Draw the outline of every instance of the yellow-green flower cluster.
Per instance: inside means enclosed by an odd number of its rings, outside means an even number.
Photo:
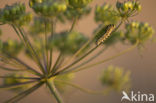
[[[25,9],[25,5],[24,4],[16,3],[15,4],[8,6],[10,5],[6,5],[3,9],[0,10],[0,22],[6,24],[4,23],[14,24],[18,26],[21,26],[30,22],[32,18],[32,15],[30,13],[26,13]]]
[[[132,23],[128,23],[126,26],[126,31],[125,35],[126,37],[130,42],[131,43],[133,44],[136,43],[136,42],[138,39],[140,44],[144,44],[147,40],[151,39],[154,33],[154,31],[152,27],[147,23],[137,22],[130,22]]]
[[[102,85],[105,85],[112,88],[113,89],[118,91],[125,90],[129,89],[130,85],[130,73],[129,71],[125,71],[121,68],[120,67],[108,66],[108,67],[104,69],[104,72],[103,70],[100,80],[101,78]]]
[[[19,83],[28,82],[28,80],[24,79],[17,79],[15,78],[22,77],[27,77],[27,75],[26,74],[22,74],[13,73],[5,75],[9,77],[8,78],[4,78],[3,81],[3,86],[9,86],[14,85],[18,85]],[[31,85],[32,84],[27,85],[29,84],[25,85],[19,86],[16,87],[16,86],[13,88],[9,88],[9,90],[14,92],[18,92],[28,89]]]
[[[56,16],[64,12],[65,10],[66,12],[67,7],[66,3],[62,1],[57,0],[59,1],[51,0],[30,0],[29,3],[30,7],[36,12],[34,13],[40,14],[38,15],[49,17]]]
[[[119,17],[115,15],[117,14],[117,13],[112,6],[108,4],[104,4],[103,6],[96,6],[95,13],[95,18],[96,22],[101,22],[106,25],[111,24],[115,24],[119,21]]]
[[[41,35],[39,34],[45,33],[45,25],[46,27],[46,32],[50,32],[52,27],[51,28],[51,23],[50,22],[46,22],[46,25],[45,23],[45,19],[40,17],[35,17],[32,24],[29,28],[29,31],[31,35],[32,36],[36,38],[36,36]]]
[[[91,8],[89,7],[85,7],[80,9],[76,9],[74,8],[68,7],[66,11],[63,13],[65,14],[60,17],[64,17],[68,20],[70,21],[74,21],[72,20],[76,18],[79,19],[80,19],[85,16],[89,14],[91,10]],[[64,18],[61,19],[65,21]]]
[[[52,40],[49,40],[50,47],[54,47],[55,48],[61,52],[68,55],[75,53],[78,49],[80,49],[83,44],[88,40],[88,38],[82,34],[78,32],[72,31],[74,32],[67,33],[69,32],[61,32],[60,34],[56,34],[54,35]]]
[[[93,1],[94,0],[66,0],[69,6],[73,7],[74,8],[82,8],[86,7],[89,3]]]
[[[131,16],[135,15],[139,12],[141,11],[141,7],[140,3],[136,0],[133,0],[129,1],[121,2],[117,1],[116,5],[117,11],[118,9],[119,14],[122,18],[126,18],[126,19]]]
[[[9,40],[6,41],[2,43],[2,47],[0,51],[1,52],[5,54],[6,53],[13,56],[17,56],[22,49],[23,48],[23,44],[18,42],[19,41],[9,39]]]

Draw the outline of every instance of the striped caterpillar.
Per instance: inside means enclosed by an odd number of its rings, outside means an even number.
[[[115,25],[113,24],[111,24],[106,27],[106,31],[104,35],[100,38],[97,40],[97,45],[99,45],[105,41],[111,34],[115,27]]]

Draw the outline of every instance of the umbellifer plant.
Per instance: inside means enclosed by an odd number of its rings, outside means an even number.
[[[10,71],[9,73],[3,76],[0,76],[3,80],[3,82],[0,87],[1,88],[8,88],[6,89],[19,93],[4,103],[14,103],[19,101],[45,84],[58,103],[63,103],[63,100],[61,96],[64,91],[66,86],[70,86],[78,89],[84,92],[94,94],[106,94],[108,91],[113,90],[119,91],[124,90],[128,90],[130,86],[130,71],[124,71],[121,67],[109,66],[105,68],[100,77],[101,84],[107,87],[106,89],[100,91],[96,91],[83,88],[78,85],[72,83],[72,79],[75,73],[85,69],[88,69],[97,65],[102,64],[115,58],[130,51],[136,47],[143,48],[144,43],[152,38],[154,31],[151,26],[147,23],[140,22],[136,21],[130,21],[129,18],[136,15],[140,12],[141,8],[139,1],[135,0],[130,0],[123,2],[116,1],[116,7],[105,3],[104,5],[100,6],[96,6],[95,11],[95,21],[100,24],[93,32],[90,38],[79,32],[74,28],[77,22],[82,18],[88,15],[92,8],[88,6],[93,0],[29,0],[29,7],[33,10],[34,14],[26,12],[25,4],[17,3],[11,5],[7,5],[3,8],[0,9],[0,25],[2,26],[7,24],[13,28],[20,40],[21,41],[9,39],[5,41],[0,40],[0,69]],[[112,46],[118,42],[120,42],[124,45],[127,44],[131,47],[103,60],[95,62],[92,64],[88,64],[93,60],[105,51],[108,47]],[[55,28],[58,22],[64,24],[67,22],[71,22],[72,24],[70,29],[65,31],[56,32]],[[32,64],[28,64],[18,57],[21,52],[26,56],[30,58],[36,65],[32,67]],[[88,55],[97,50],[100,47],[101,50],[97,51],[94,55],[92,55],[87,59]],[[123,29],[119,29],[121,25],[125,25]],[[58,54],[57,58],[54,58],[54,54]]]

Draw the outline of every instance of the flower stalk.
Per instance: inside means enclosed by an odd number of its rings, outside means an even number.
[[[46,83],[49,89],[55,98],[56,98],[57,102],[58,103],[64,103],[62,99],[55,86],[53,81],[54,80],[50,81],[48,79]]]

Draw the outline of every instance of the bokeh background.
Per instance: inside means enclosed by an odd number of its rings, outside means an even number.
[[[142,93],[152,93],[156,95],[156,43],[153,43],[149,42],[145,45],[145,49],[146,50],[142,51],[141,57],[137,49],[134,50],[129,53],[126,54],[108,62],[84,71],[77,73],[74,82],[84,87],[96,90],[100,90],[104,88],[99,84],[98,76],[104,67],[106,67],[110,65],[120,66],[132,72],[131,79],[132,77],[132,90],[136,92],[139,91]],[[120,93],[113,92],[108,95],[105,96],[95,95],[86,94],[77,90],[73,89],[73,90],[69,92],[64,96],[66,103],[121,103],[121,98],[122,94]],[[105,2],[109,3],[115,6],[115,4],[116,0],[94,0],[91,4],[92,8],[92,13],[88,16],[79,21],[76,27],[76,29],[84,33],[90,37],[94,29],[98,26],[94,21],[94,9],[96,5],[101,5]],[[152,26],[156,31],[156,0],[140,0],[140,1],[142,5],[142,10],[140,14],[137,16],[130,19],[140,21],[145,21],[152,25]],[[48,94],[47,90],[43,89],[45,88],[40,88],[40,89],[19,102],[20,103],[53,103],[55,102],[52,96]],[[112,55],[120,51],[124,48],[121,44],[118,44],[113,47],[111,47],[104,53],[98,58],[94,61],[98,60],[102,60],[102,59]],[[12,29],[8,26],[7,25],[3,26],[0,26],[0,27],[3,31],[3,39],[10,38],[16,38],[16,36]],[[14,95],[13,93],[4,90],[0,90],[0,103],[1,103]],[[4,7],[6,3],[7,4],[11,4],[15,2],[25,2],[28,6],[28,0],[0,0],[0,8]],[[66,26],[59,24],[57,27],[57,31],[64,29],[68,29],[69,28],[71,24],[67,24]],[[0,72],[1,76],[5,72]]]

